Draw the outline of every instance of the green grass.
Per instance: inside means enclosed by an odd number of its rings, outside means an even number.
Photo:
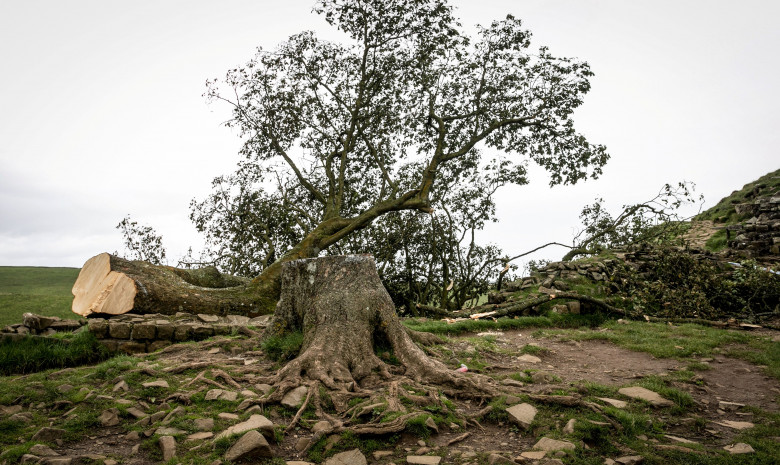
[[[409,319],[402,321],[406,326],[413,330],[433,333],[454,335],[472,332],[479,332],[491,330],[507,330],[529,328],[568,328],[595,327],[606,321],[606,316],[600,314],[582,315],[560,314],[551,313],[545,316],[509,318],[501,318],[497,320],[465,320],[450,324],[443,321],[424,321],[413,319]]]
[[[723,250],[727,247],[727,232],[725,229],[721,229],[714,234],[706,241],[705,246],[706,249],[713,252],[717,252]]]
[[[716,205],[698,215],[695,219],[702,220],[711,220],[717,223],[732,224],[748,218],[743,218],[737,215],[733,204],[753,202],[757,197],[753,197],[753,193],[756,188],[760,188],[759,197],[770,196],[780,188],[780,169],[765,175],[753,182],[746,184],[742,189],[733,192],[728,196],[724,198]]]
[[[76,318],[71,309],[72,297],[71,290],[80,270],[76,268],[18,267],[10,267],[0,266],[0,325],[4,326],[16,323],[21,323],[23,313],[28,312],[65,318]]]
[[[83,331],[67,339],[37,338],[29,337],[16,341],[5,339],[0,340],[0,374],[5,375],[17,373],[29,373],[51,368],[58,368],[71,367],[89,363],[93,363],[107,359],[112,355],[97,339],[93,334],[87,331]]]

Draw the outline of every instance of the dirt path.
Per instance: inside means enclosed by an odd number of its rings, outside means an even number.
[[[691,221],[691,226],[684,236],[685,241],[689,243],[692,248],[704,249],[707,240],[723,227],[715,226],[714,222],[710,220],[700,220],[698,221]]]

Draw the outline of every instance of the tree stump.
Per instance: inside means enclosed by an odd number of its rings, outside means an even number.
[[[412,338],[420,334],[409,330],[399,321],[391,298],[382,284],[377,272],[373,257],[369,255],[350,255],[295,260],[283,264],[280,300],[266,336],[276,336],[292,331],[302,331],[303,343],[299,356],[280,370],[274,380],[277,389],[269,400],[279,399],[287,392],[303,384],[321,383],[332,391],[348,392],[362,390],[361,382],[376,377],[386,381],[398,376],[427,385],[436,385],[455,395],[466,397],[486,397],[491,390],[488,380],[472,375],[461,375],[437,360],[428,357]],[[389,348],[401,366],[390,366],[375,354],[375,347],[379,344]]]

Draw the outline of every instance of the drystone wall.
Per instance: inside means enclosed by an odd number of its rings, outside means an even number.
[[[47,337],[63,331],[89,330],[105,345],[111,350],[132,353],[152,352],[177,342],[181,342],[204,339],[217,335],[229,335],[244,327],[266,327],[270,320],[270,314],[254,318],[237,315],[218,316],[202,314],[196,315],[181,312],[174,315],[150,314],[146,315],[128,314],[113,316],[109,318],[91,317],[87,319],[64,319],[28,313],[24,314],[22,323],[7,326],[0,330],[0,336],[15,339],[31,336]]]
[[[772,197],[759,199],[757,202],[734,205],[738,214],[750,214],[754,216],[740,224],[729,226],[727,232],[728,246],[741,256],[748,258],[755,258],[769,255],[780,256],[780,194]]]
[[[212,336],[229,335],[244,327],[265,327],[271,319],[269,315],[253,318],[237,315],[220,316],[203,314],[194,315],[180,312],[173,315],[152,314],[138,315],[129,313],[108,318],[88,318],[88,328],[108,349],[129,353],[152,352],[177,342],[207,339]]]

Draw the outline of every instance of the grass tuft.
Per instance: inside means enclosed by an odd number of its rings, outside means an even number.
[[[109,358],[113,355],[106,347],[99,343],[95,335],[87,331],[82,331],[68,339],[37,338],[29,337],[16,341],[5,339],[0,340],[0,374],[5,375],[30,373],[52,368],[72,367],[102,361]]]

